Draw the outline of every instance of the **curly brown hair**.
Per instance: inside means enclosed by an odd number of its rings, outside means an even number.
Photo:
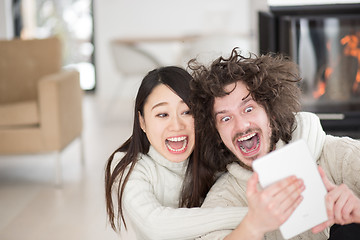
[[[213,112],[214,101],[216,97],[221,97],[230,94],[223,89],[229,84],[241,81],[246,85],[250,95],[254,100],[264,108],[269,118],[270,124],[272,131],[271,143],[274,144],[280,139],[287,143],[291,140],[293,132],[296,126],[294,113],[300,111],[300,89],[297,84],[301,79],[299,75],[298,66],[288,58],[280,54],[276,54],[270,53],[265,55],[259,56],[252,54],[247,57],[241,55],[238,48],[234,48],[228,58],[220,57],[213,62],[209,67],[197,63],[195,59],[191,60],[188,65],[189,69],[192,70],[193,80],[191,84],[192,95],[190,101],[197,128],[197,148],[194,154],[198,155],[200,163],[206,165],[215,171],[226,171],[226,164],[236,161],[236,157],[230,152],[223,143],[216,129],[215,118]]]

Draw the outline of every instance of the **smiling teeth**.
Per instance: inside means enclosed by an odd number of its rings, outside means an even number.
[[[257,134],[255,133],[248,135],[237,139],[238,142],[244,141],[249,139],[255,136]]]
[[[166,143],[167,146],[171,151],[176,152],[181,152],[185,150],[187,146],[187,141],[186,137],[181,137],[177,138],[173,138],[167,140],[169,141],[173,141],[174,142],[179,141],[183,141],[183,146],[181,148],[177,149],[171,148],[173,147],[169,146],[171,145]],[[181,139],[183,140],[178,140]],[[172,139],[174,140],[171,140]]]
[[[166,139],[169,141],[176,142],[183,141],[187,138],[184,136],[182,137],[174,137]]]

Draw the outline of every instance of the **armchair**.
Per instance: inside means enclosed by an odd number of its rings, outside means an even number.
[[[61,184],[60,152],[76,138],[80,137],[81,147],[81,160],[84,164],[81,139],[82,127],[82,92],[79,81],[79,73],[73,70],[69,71],[62,70],[62,53],[60,40],[56,37],[45,39],[21,40],[0,40],[0,154],[19,154],[56,152],[56,184]]]

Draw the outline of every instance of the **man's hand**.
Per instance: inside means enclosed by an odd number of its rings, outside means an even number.
[[[318,167],[320,175],[327,190],[327,194],[325,199],[326,205],[327,213],[329,220],[313,228],[312,231],[315,233],[321,232],[326,228],[334,224],[334,223],[342,225],[353,223],[360,223],[360,200],[344,183],[338,186],[330,182],[322,168]]]
[[[303,181],[294,176],[283,179],[262,190],[257,190],[258,174],[254,173],[248,181],[246,194],[247,196],[249,210],[247,214],[236,229],[229,234],[225,239],[228,240],[236,239],[237,240],[246,239],[258,240],[262,239],[265,233],[279,228],[281,224],[286,221],[303,199],[301,194],[305,188]]]
[[[303,181],[293,176],[286,178],[275,183],[262,190],[257,189],[258,176],[256,172],[249,180],[247,186],[247,196],[249,208],[248,219],[252,221],[257,230],[263,232],[263,233],[277,229],[286,221],[301,202],[303,198],[301,195],[305,188]]]

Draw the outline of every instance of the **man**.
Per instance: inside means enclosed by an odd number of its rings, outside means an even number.
[[[297,84],[300,80],[296,64],[279,55],[267,55],[259,57],[242,57],[235,48],[229,58],[220,57],[208,67],[191,62],[189,66],[193,70],[194,80],[192,87],[192,108],[197,127],[197,132],[199,137],[198,150],[204,153],[204,157],[200,160],[204,161],[213,171],[227,169],[227,173],[223,174],[211,189],[203,203],[203,207],[230,206],[242,206],[247,207],[246,185],[252,174],[252,162],[258,158],[290,142],[304,137],[316,162],[325,172],[320,171],[328,192],[326,200],[329,221],[313,229],[297,236],[293,239],[328,239],[328,233],[326,227],[334,223],[345,224],[355,222],[360,223],[360,142],[349,138],[342,138],[326,135],[318,125],[319,121],[314,114],[306,113],[300,113],[300,91]],[[222,238],[228,235],[232,230],[225,230],[221,232],[210,233],[202,238],[214,239]],[[278,230],[266,233],[265,239],[282,239],[281,234]]]

